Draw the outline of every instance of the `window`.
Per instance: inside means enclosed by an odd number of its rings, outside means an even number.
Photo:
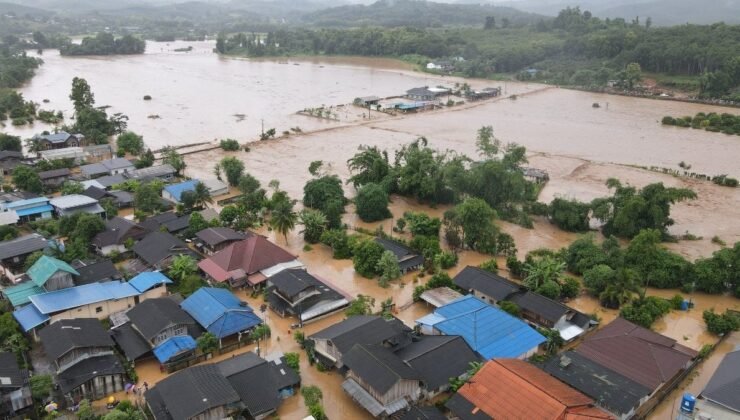
[[[97,306],[95,310],[97,314],[98,313],[99,313],[103,311],[103,310],[102,306],[98,306],[98,308]]]

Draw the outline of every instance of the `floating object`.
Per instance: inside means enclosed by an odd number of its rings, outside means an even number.
[[[595,108],[600,108],[600,104],[596,102],[592,104],[592,107]]]
[[[108,404],[112,404],[116,402],[116,398],[114,396],[110,396],[108,399]]]

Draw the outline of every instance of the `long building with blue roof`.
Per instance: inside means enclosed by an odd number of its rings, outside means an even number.
[[[220,288],[202,287],[181,303],[181,307],[189,314],[205,329],[220,339],[239,333],[247,332],[263,322],[246,303],[238,299],[233,293],[226,289]]]
[[[182,182],[165,186],[162,193],[162,197],[173,202],[178,203],[180,202],[182,194],[187,191],[194,191],[197,184],[201,182],[198,180],[190,180]]]
[[[536,353],[540,345],[547,339],[523,321],[496,307],[492,306],[472,295],[466,295],[438,308],[431,314],[416,320],[416,324],[420,326],[422,332],[426,334],[459,335],[463,337],[469,345],[485,359],[502,358],[526,358]]]

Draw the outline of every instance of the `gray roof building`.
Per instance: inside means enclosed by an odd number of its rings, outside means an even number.
[[[497,301],[505,300],[506,298],[520,290],[520,286],[513,282],[499,275],[477,267],[471,266],[466,266],[463,270],[454,277],[453,281],[456,286],[468,292],[476,291],[483,295],[490,297]]]
[[[133,250],[137,257],[147,263],[148,265],[160,268],[168,264],[168,260],[172,257],[179,255],[186,254],[198,259],[201,257],[198,254],[190,249],[185,242],[174,236],[168,233],[156,231],[150,233],[133,246]]]
[[[719,417],[720,411],[728,411],[732,413],[736,416],[740,417],[740,347],[731,352],[726,354],[713,375],[700,395],[700,398],[719,407],[713,407],[703,402],[700,406],[700,411],[707,411],[711,412]]]
[[[22,256],[33,253],[33,252],[43,250],[49,247],[49,242],[39,234],[33,233],[9,240],[0,242],[0,261]]]
[[[49,202],[55,209],[59,216],[65,216],[77,213],[100,214],[105,213],[105,210],[99,204],[97,200],[82,194],[73,194],[51,198]]]
[[[57,321],[45,327],[39,331],[39,335],[47,356],[54,361],[75,348],[98,347],[112,347],[114,343],[109,336],[98,319],[90,318],[78,318],[76,319],[65,319]]]
[[[385,250],[390,251],[396,256],[399,262],[399,267],[402,273],[405,273],[409,271],[422,268],[424,264],[424,257],[420,255],[410,248],[398,242],[392,240],[381,238],[375,238],[375,241],[382,246]]]

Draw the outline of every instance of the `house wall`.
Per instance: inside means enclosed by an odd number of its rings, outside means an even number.
[[[62,270],[58,270],[48,279],[44,286],[45,289],[49,292],[66,288],[73,287],[74,285],[72,274]]]
[[[122,299],[99,302],[70,309],[50,316],[50,324],[62,319],[91,318],[104,319],[108,318],[111,314],[129,309],[139,302],[148,299],[166,296],[166,288],[162,287],[158,287],[148,291],[141,295]]]
[[[553,328],[555,324],[541,317],[537,314],[522,308],[521,313],[522,318],[543,327],[549,328]]]
[[[473,296],[477,297],[486,302],[493,305],[497,305],[498,301],[493,297],[476,290],[473,289],[471,293]]]
[[[223,419],[228,418],[228,413],[224,406],[220,406],[211,409],[207,411],[196,416],[192,417],[192,420],[219,420]]]
[[[335,366],[340,368],[343,364],[341,362],[341,354],[335,346],[328,340],[323,340],[319,339],[315,341],[315,351],[328,358],[336,362]]]
[[[17,412],[33,404],[33,400],[30,388],[31,387],[25,386],[2,395],[2,399],[5,403],[7,407],[11,407],[13,411]]]
[[[396,382],[396,384],[384,394],[382,394],[376,390],[351,371],[349,371],[347,377],[354,380],[365,390],[369,393],[379,402],[383,405],[387,405],[401,398],[406,398],[412,401],[417,401],[421,393],[421,389],[419,385],[419,381],[403,379]]]
[[[136,168],[133,166],[127,166],[129,167],[120,168],[112,170],[109,171],[109,174],[112,175],[123,174],[134,170]]]
[[[110,394],[123,391],[123,386],[124,380],[123,375],[120,374],[116,375],[110,375],[98,376],[76,388],[67,394],[66,397],[74,402],[76,402],[82,399],[97,400],[105,397]]]
[[[60,177],[50,178],[42,181],[42,185],[49,187],[56,187],[62,185],[68,178],[67,176],[64,176]]]
[[[55,362],[57,369],[57,374],[73,366],[79,362],[92,357],[108,355],[114,354],[113,349],[109,347],[86,347],[82,348],[75,348],[56,359]]]
[[[179,336],[188,335],[188,326],[184,324],[177,324],[175,325],[171,325],[159,332],[152,340],[152,344],[155,346],[172,337]]]

